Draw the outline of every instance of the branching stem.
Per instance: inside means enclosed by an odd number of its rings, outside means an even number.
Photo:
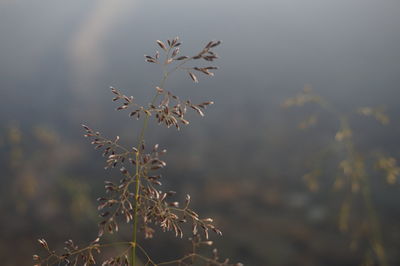
[[[135,204],[133,225],[132,246],[131,262],[131,266],[136,266],[136,256],[137,236],[138,214],[139,203],[140,181],[140,161],[141,153],[143,152],[142,148],[146,129],[147,129],[150,114],[146,114],[143,123],[138,140],[136,156],[136,165],[135,169],[136,173],[135,178]],[[168,61],[171,48],[169,48],[166,54],[166,57],[163,66],[163,76],[161,81],[159,85],[160,88],[164,88],[167,79],[169,75],[180,68],[180,67],[193,58],[189,58],[183,61],[171,70],[169,72],[167,69]],[[157,92],[151,101],[151,105],[154,105],[160,93]]]

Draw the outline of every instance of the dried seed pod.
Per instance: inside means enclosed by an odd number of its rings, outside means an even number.
[[[215,42],[209,47],[213,48],[221,44],[223,42],[219,41],[216,41],[218,42]]]
[[[170,43],[171,47],[175,47],[178,43],[179,37],[176,37],[170,42],[171,44]]]
[[[178,61],[187,59],[190,57],[186,56],[181,56],[177,58],[174,60],[178,60]]]
[[[200,108],[194,105],[189,106],[196,111],[199,115],[203,117],[204,115],[204,114],[200,109]]]
[[[205,47],[205,49],[209,49],[213,43],[213,41],[210,41],[210,43],[209,41]]]
[[[182,118],[180,120],[183,124],[188,125],[189,123],[190,122]]]
[[[171,56],[172,58],[178,55],[180,51],[179,48],[175,48],[173,51]]]
[[[172,202],[167,204],[170,206],[173,207],[179,207],[179,202]]]
[[[120,172],[125,175],[129,174],[128,173],[127,169],[125,167],[121,167],[123,168],[120,168]]]
[[[158,40],[156,41],[159,46],[165,51],[167,51],[167,49],[165,45],[162,41]]]
[[[128,108],[128,106],[127,105],[123,105],[115,109],[118,110],[123,110]]]
[[[189,75],[192,80],[196,83],[198,83],[198,79],[197,78],[193,73],[189,72],[188,73]]]
[[[38,239],[38,241],[44,248],[48,250],[49,248],[47,243],[45,239]]]
[[[191,198],[189,194],[187,194],[185,200],[185,209],[189,206]]]
[[[152,152],[156,152],[158,150],[159,146],[159,144],[156,144],[154,145],[152,150],[154,151]]]
[[[165,194],[167,194],[167,196],[172,196],[176,194],[176,192],[174,191],[169,191]]]
[[[144,61],[151,63],[157,63],[157,60],[150,58],[152,59],[147,59]]]
[[[120,96],[120,92],[116,89],[114,87],[110,87],[110,88],[112,92],[113,93],[118,96]]]

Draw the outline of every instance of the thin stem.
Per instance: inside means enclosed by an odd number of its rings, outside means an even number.
[[[139,196],[139,191],[140,183],[139,185],[140,180],[139,175],[139,150],[136,154],[136,178],[135,197],[135,205],[134,216],[133,233],[132,252],[132,254],[131,259],[132,257],[131,265],[134,266],[136,262],[136,257],[137,229],[137,223],[138,219],[137,215],[138,209],[139,202],[138,204]]]
[[[228,264],[218,262],[217,260],[208,258],[199,254],[195,253],[191,253],[179,259],[169,261],[156,264],[154,265],[157,266],[164,265],[168,265],[177,263],[181,263],[190,258],[194,259],[196,258],[212,264],[213,265],[226,265]]]
[[[136,257],[137,235],[138,213],[139,202],[140,182],[140,170],[139,172],[140,164],[140,156],[142,152],[142,146],[146,129],[147,129],[149,117],[149,114],[146,114],[146,116],[144,119],[142,128],[139,136],[137,149],[136,156],[136,169],[135,199],[134,220],[133,225],[132,248],[131,265],[134,266],[136,265]],[[163,88],[167,79],[169,75],[176,70],[182,65],[189,60],[186,60],[174,68],[173,70],[169,71],[166,70],[167,62],[169,58],[169,54],[171,50],[171,46],[167,52],[165,60],[163,66],[163,76],[159,86],[161,88]],[[150,105],[154,105],[159,95],[158,91],[157,93],[153,98]]]
[[[385,249],[383,243],[381,229],[378,217],[376,210],[373,203],[372,196],[369,179],[367,174],[365,171],[364,164],[362,164],[361,174],[356,175],[355,177],[353,173],[352,177],[359,180],[361,184],[362,198],[364,202],[367,212],[370,230],[370,240],[372,248],[376,255],[380,266],[388,266]],[[346,150],[351,161],[355,162],[360,159],[354,146],[354,144],[351,138],[348,138],[344,143]],[[352,130],[351,129],[347,120],[346,117],[341,117],[340,120],[342,129]]]
[[[141,131],[138,142],[138,146],[136,154],[136,164],[135,195],[135,207],[134,212],[133,233],[132,254],[131,265],[134,266],[136,265],[136,254],[137,238],[138,210],[139,204],[138,199],[139,201],[140,175],[140,155],[142,151],[142,146],[144,138],[146,128],[147,128],[149,117],[150,116],[146,114]],[[163,78],[161,82],[160,83],[160,87],[163,87],[168,76],[166,72],[164,72]],[[152,102],[150,103],[154,104],[159,94],[157,93],[153,98]]]
[[[372,248],[377,256],[380,266],[388,266],[385,249],[383,244],[382,235],[380,227],[379,219],[373,204],[371,192],[369,180],[368,180],[366,175],[363,180],[363,187],[362,192],[364,201],[367,208],[368,212],[369,219],[371,223],[372,237],[373,238],[372,243]]]
[[[187,259],[195,256],[197,254],[191,254],[187,255],[183,257],[180,259],[173,260],[169,261],[156,264],[156,266],[163,265],[167,265],[175,263],[178,263],[183,261]]]
[[[136,257],[137,235],[138,213],[139,201],[138,203],[139,198],[140,186],[140,156],[142,152],[142,145],[144,140],[145,132],[148,126],[149,114],[146,114],[146,117],[144,119],[142,128],[139,135],[136,156],[136,167],[135,172],[136,170],[135,189],[135,204],[134,215],[132,243],[132,248],[131,265],[134,266],[136,265]],[[161,81],[159,85],[160,88],[164,88],[165,83],[170,74],[181,68],[182,64],[183,65],[194,58],[191,57],[184,60],[169,71],[168,72],[167,68],[169,57],[170,52],[172,47],[170,47],[167,51],[165,60],[163,66],[163,76]],[[151,101],[151,105],[154,105],[157,99],[160,94],[158,91]]]
[[[79,254],[86,251],[86,250],[90,250],[96,248],[101,248],[114,246],[123,245],[131,245],[131,242],[111,242],[113,243],[99,244],[90,245],[86,247],[85,247],[70,253],[69,256],[71,256]],[[46,265],[54,265],[57,263],[61,263],[63,259],[62,260],[62,256],[60,256],[54,253],[51,253],[48,257],[43,260],[42,263],[46,261]],[[55,257],[57,261],[50,263],[50,259],[54,258],[52,257]]]
[[[362,199],[367,210],[368,220],[371,232],[370,233],[370,240],[372,248],[376,255],[380,266],[384,266],[388,265],[385,249],[383,244],[381,228],[376,210],[373,203],[371,190],[370,183],[363,164],[361,174],[356,175],[352,174],[351,178],[361,182]],[[343,115],[332,107],[331,104],[326,101],[322,98],[318,96],[318,103],[321,107],[339,118],[340,126],[342,130],[351,130],[347,117]],[[343,144],[346,152],[350,160],[355,164],[356,161],[359,160],[357,152],[351,137],[344,140]],[[354,180],[350,180],[352,183]]]
[[[153,266],[157,264],[151,259],[149,255],[143,247],[138,244],[137,245],[138,247],[141,251],[146,257],[148,261],[146,264],[147,265],[149,263],[151,263]]]

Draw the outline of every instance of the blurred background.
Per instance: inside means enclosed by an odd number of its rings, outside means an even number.
[[[134,145],[139,122],[120,112],[116,112],[109,86],[113,86],[146,105],[161,77],[160,67],[144,62],[143,54],[153,54],[158,47],[154,41],[180,36],[183,43],[181,53],[189,55],[196,53],[210,40],[224,40],[217,50],[220,57],[215,77],[209,78],[199,75],[200,83],[194,85],[185,73],[175,73],[166,86],[175,93],[196,101],[213,100],[216,104],[207,110],[205,119],[192,115],[190,125],[179,131],[155,125],[148,130],[147,144],[159,143],[169,151],[165,159],[169,166],[163,171],[165,188],[174,188],[180,195],[191,194],[194,206],[205,216],[214,217],[225,236],[215,239],[222,256],[249,265],[400,265],[400,201],[397,161],[400,157],[400,26],[400,2],[395,0],[316,1],[312,0],[183,1],[95,0],[43,1],[1,0],[0,5],[0,153],[1,180],[0,259],[2,266],[31,265],[32,254],[40,252],[36,239],[44,237],[53,248],[62,248],[63,242],[70,238],[82,245],[95,238],[98,219],[95,199],[103,195],[103,182],[119,173],[103,169],[104,159],[83,137],[82,122],[112,138],[119,135],[124,143]],[[172,259],[186,251],[186,241],[175,240],[171,232],[144,243],[157,261]],[[329,102],[329,108],[313,103],[286,109],[281,105],[301,105],[310,95],[318,95]],[[313,88],[312,92],[300,94],[305,86]],[[357,108],[372,107],[365,110],[358,116]]]

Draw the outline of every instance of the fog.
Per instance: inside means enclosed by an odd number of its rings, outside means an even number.
[[[128,90],[133,87],[149,86],[156,71],[154,67],[143,64],[143,53],[153,53],[155,40],[180,36],[188,52],[196,51],[209,39],[221,39],[224,43],[219,53],[221,57],[220,65],[221,69],[214,81],[207,84],[205,94],[216,90],[219,102],[223,101],[222,95],[230,94],[233,99],[247,101],[261,96],[269,103],[284,98],[308,84],[339,101],[354,101],[358,103],[381,102],[394,104],[399,76],[399,5],[397,1],[245,1],[204,1],[200,2],[182,1],[118,1],[69,1],[65,3],[46,1],[32,3],[25,1],[2,1],[0,13],[2,44],[0,48],[3,98],[13,104],[28,99],[34,104],[39,94],[50,103],[60,95],[69,94],[74,96],[100,94],[112,84]],[[3,93],[13,91],[23,99],[18,99],[13,93]]]

